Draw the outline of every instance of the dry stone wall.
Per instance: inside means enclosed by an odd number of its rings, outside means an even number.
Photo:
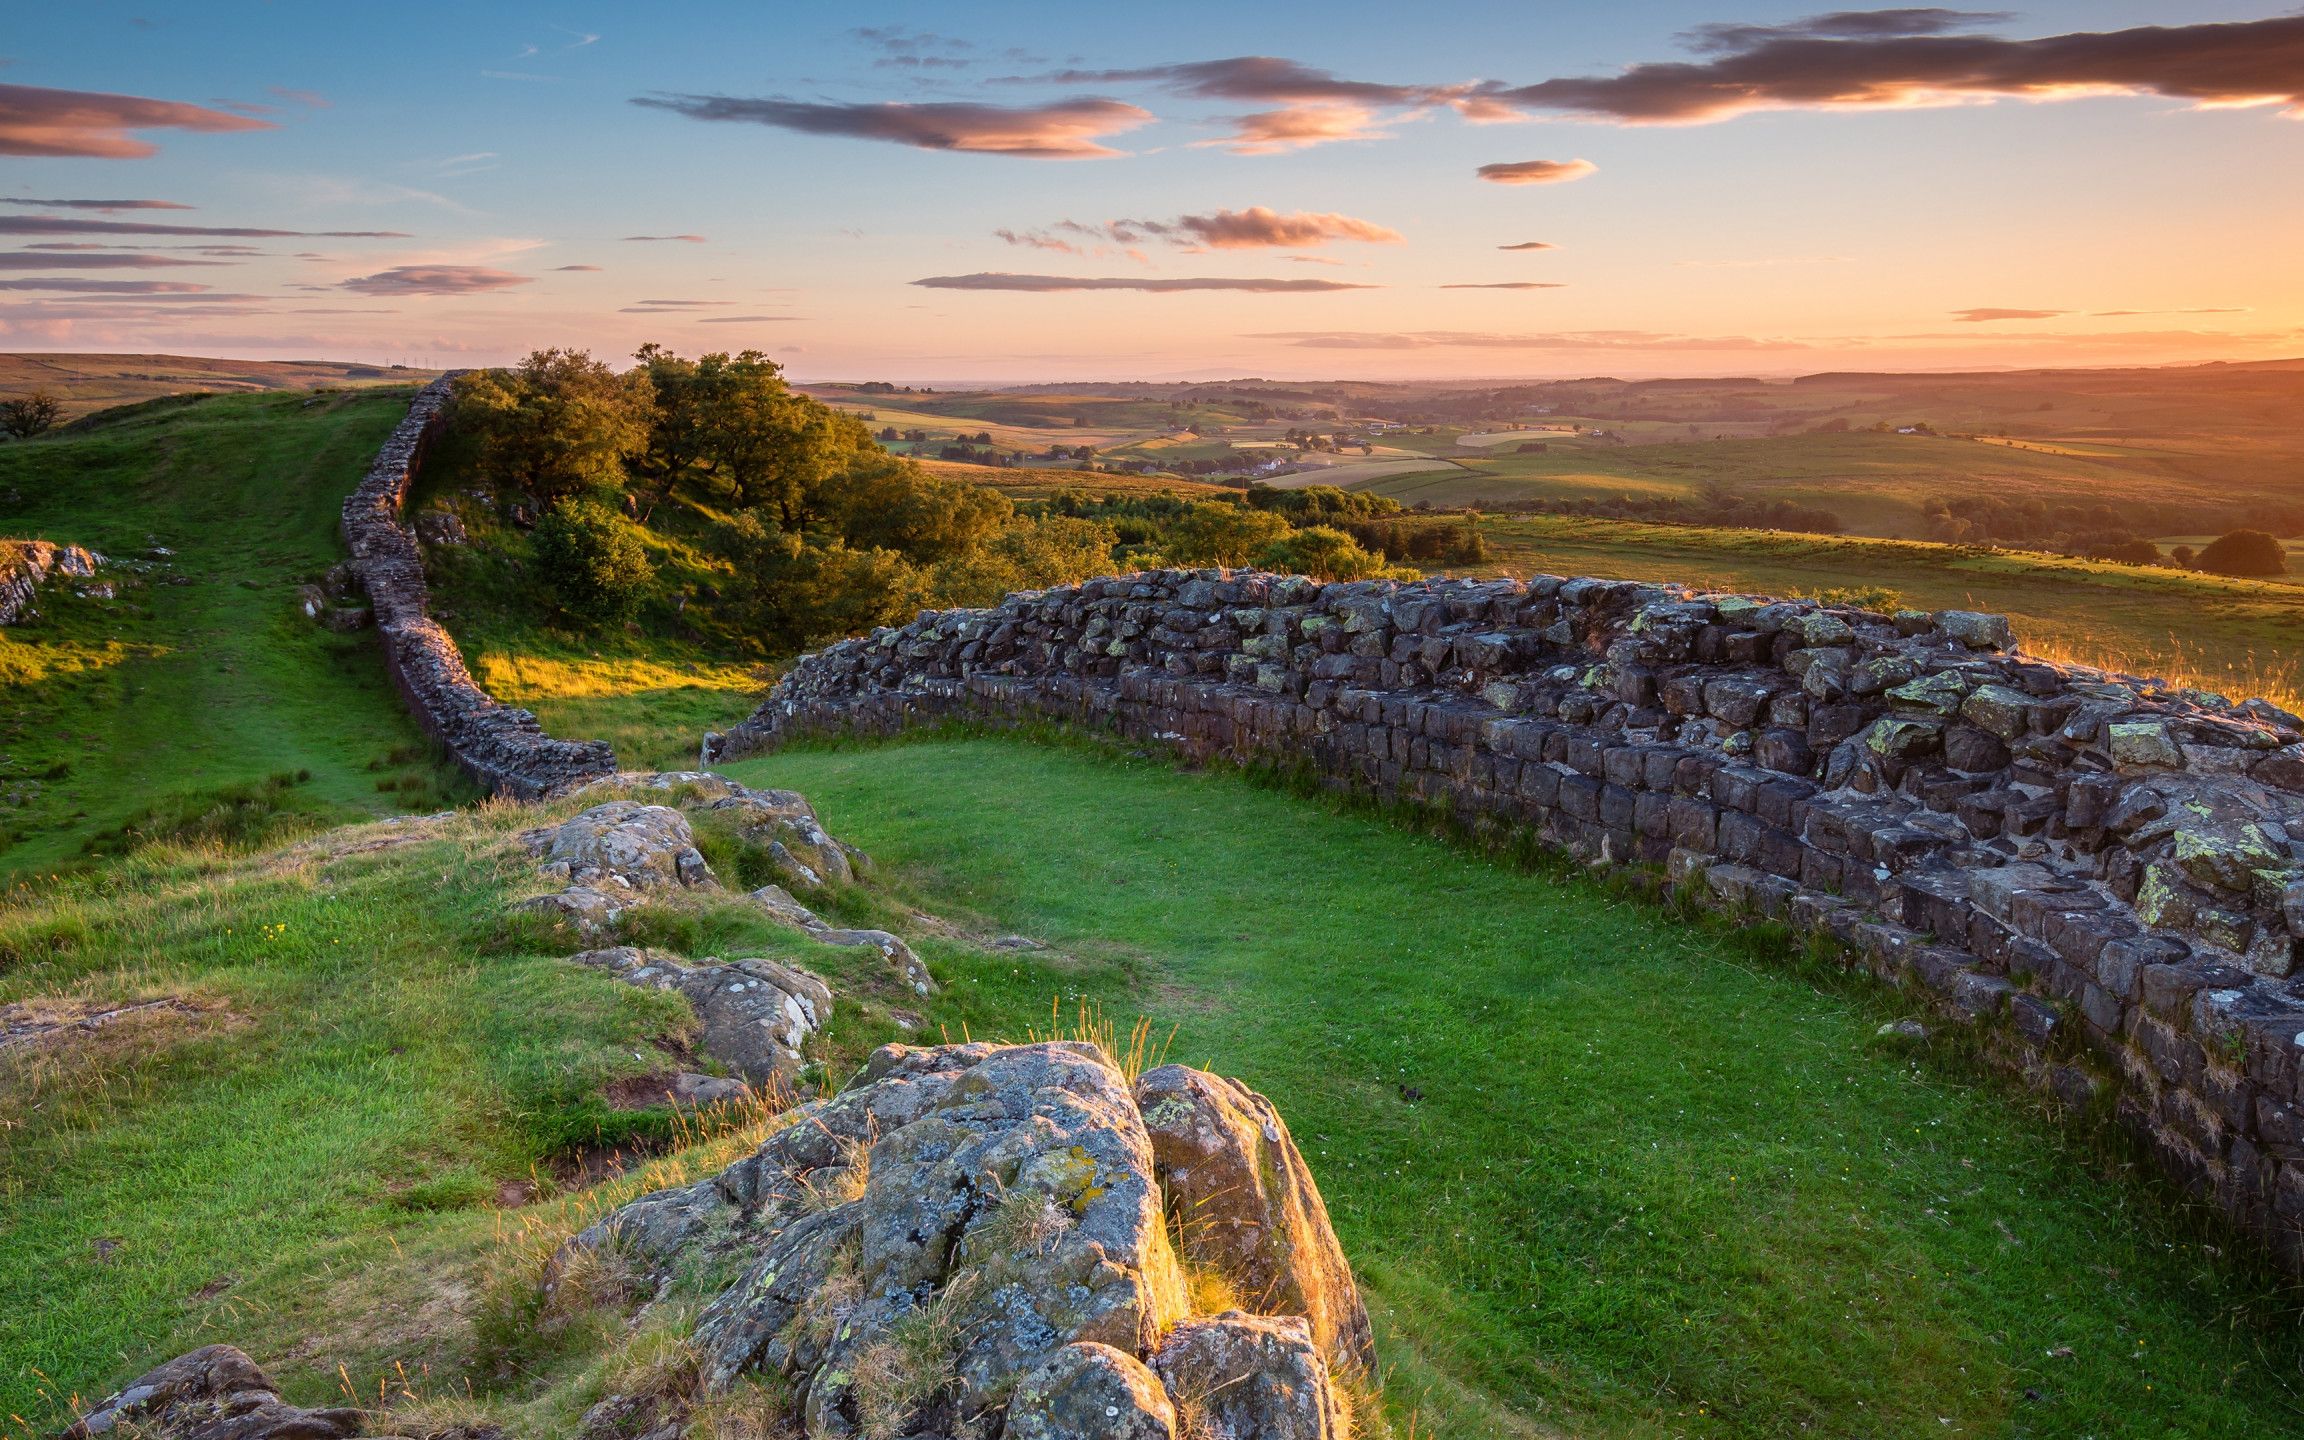
[[[1013,596],[994,609],[937,613],[805,657],[742,726],[704,741],[708,763],[824,732],[885,734],[950,718],[1092,726],[1203,758],[1308,768],[1329,786],[1446,807],[1474,826],[1519,830],[1592,862],[1654,863],[1705,900],[1833,936],[1880,977],[1926,991],[1946,1015],[1988,1025],[1996,1052],[2075,1105],[2101,1099],[2181,1183],[2304,1264],[2304,989],[2295,978],[2304,941],[2304,720],[2276,708],[2023,657],[2003,616],[1961,611],[1884,613],[1601,579],[1316,583],[1297,577],[1209,570],[1152,572]]]
[[[405,498],[425,452],[440,426],[454,375],[445,375],[420,389],[407,416],[388,437],[363,481],[343,505],[342,528],[357,579],[369,598],[391,676],[423,730],[446,748],[462,769],[491,791],[533,800],[616,771],[613,749],[604,742],[558,740],[546,734],[532,712],[496,701],[474,682],[452,637],[428,616],[428,597],[418,540],[400,521]]]

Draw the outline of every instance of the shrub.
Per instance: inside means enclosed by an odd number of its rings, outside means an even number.
[[[2234,576],[2268,576],[2284,574],[2287,570],[2285,548],[2277,537],[2259,530],[2237,529],[2223,535],[2200,550],[2194,560],[2199,569]]]
[[[637,610],[654,574],[637,529],[603,502],[582,499],[556,505],[535,528],[533,543],[540,575],[563,612],[587,625],[613,624],[629,618]]]
[[[1329,526],[1308,526],[1270,544],[1257,557],[1258,563],[1268,569],[1311,576],[1318,579],[1334,581],[1392,577],[1415,578],[1416,572],[1398,569],[1360,546],[1349,534]]]
[[[46,433],[58,424],[62,415],[62,404],[58,398],[46,390],[37,390],[28,395],[0,403],[0,430],[17,439],[28,439]]]
[[[620,487],[625,481],[625,461],[644,450],[650,435],[652,393],[640,373],[619,375],[584,352],[554,349],[536,351],[510,369],[472,371],[454,382],[453,411],[457,424],[477,437],[484,465],[498,482],[515,485],[540,500],[550,501],[599,487]]]

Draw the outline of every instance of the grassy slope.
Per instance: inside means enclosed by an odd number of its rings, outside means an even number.
[[[1509,517],[1484,523],[1496,568],[1515,573],[1593,574],[1776,594],[1883,585],[1922,608],[1965,607],[2010,613],[2019,639],[2037,653],[2180,679],[2240,696],[2263,695],[2292,704],[2304,699],[2304,588],[2291,584],[1940,545],[1548,517]]]
[[[53,864],[158,798],[308,768],[313,777],[298,799],[356,814],[438,802],[420,737],[385,678],[373,636],[327,634],[301,616],[295,588],[341,556],[337,510],[408,401],[406,390],[329,395],[251,395],[158,403],[81,433],[0,447],[0,493],[22,497],[0,508],[0,532],[78,544],[129,561],[160,545],[175,553],[142,577],[116,568],[101,577],[128,584],[116,600],[77,599],[66,582],[42,590],[39,621],[0,631],[0,770],[26,804],[1,813],[0,872]],[[379,792],[375,765],[415,786],[404,796]],[[38,779],[61,764],[70,770],[61,780]]]
[[[46,389],[63,400],[67,417],[78,417],[99,409],[189,392],[304,390],[327,386],[409,383],[429,378],[428,372],[343,362],[235,360],[146,354],[0,353],[0,397]]]
[[[809,790],[836,829],[876,851],[893,893],[846,897],[839,914],[902,927],[911,908],[1055,942],[1055,954],[989,953],[949,938],[917,941],[946,988],[925,1005],[931,1032],[1022,1040],[1082,999],[1178,1027],[1171,1057],[1233,1073],[1273,1095],[1306,1148],[1378,1314],[1395,1425],[1413,1435],[2272,1435],[2300,1420],[2296,1309],[2220,1260],[2144,1186],[1961,1068],[1876,1035],[1893,1002],[1795,968],[1770,949],[1564,877],[1526,874],[1229,778],[1014,741],[939,741],[749,761],[740,774]],[[537,813],[498,806],[434,825],[402,847],[360,851],[392,830],[348,831],[246,861],[161,853],[11,897],[0,910],[0,997],[190,995],[210,1008],[200,1020],[95,1046],[99,1064],[0,1078],[0,1415],[9,1440],[36,1432],[47,1396],[98,1393],[159,1356],[215,1339],[247,1345],[309,1403],[406,1372],[419,1392],[459,1394],[468,1380],[518,1436],[558,1436],[603,1382],[581,1332],[501,1355],[473,1325],[496,1284],[527,1292],[537,1258],[604,1204],[728,1160],[745,1129],[608,1185],[501,1211],[501,1186],[552,1176],[571,1146],[662,1124],[601,1110],[595,1086],[660,1063],[634,1054],[683,1023],[671,1005],[555,959],[575,945],[500,918],[535,881],[510,841]],[[858,952],[814,948],[725,904],[670,912],[634,936],[696,954],[780,954],[833,976],[840,991],[835,1068],[893,1034]]]
[[[791,754],[732,767],[747,779],[806,789],[834,827],[918,879],[930,904],[975,911],[1083,954],[1124,960],[1160,1027],[1181,1026],[1172,1056],[1235,1074],[1274,1097],[1307,1151],[1379,1315],[1395,1414],[1422,1407],[1424,1434],[1514,1434],[1506,1413],[1579,1435],[2227,1435],[2276,1433],[2304,1422],[2293,1308],[2234,1280],[2136,1184],[2008,1101],[1877,1038],[1884,1002],[1754,961],[1748,948],[1576,881],[1509,872],[1391,829],[1230,781],[1000,741]]]

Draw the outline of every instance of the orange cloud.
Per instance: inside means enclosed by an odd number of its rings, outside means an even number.
[[[379,296],[452,296],[497,291],[532,282],[530,277],[478,265],[400,265],[372,275],[343,280],[339,288],[363,294]]]
[[[1376,223],[1333,212],[1280,212],[1264,206],[1252,206],[1240,211],[1221,210],[1205,215],[1185,215],[1172,220],[1117,220],[1095,225],[1065,220],[1046,230],[1020,232],[1004,228],[993,233],[1011,245],[1075,254],[1091,253],[1052,231],[1128,247],[1154,237],[1173,245],[1209,250],[1272,248],[1297,249],[1314,248],[1333,241],[1384,244],[1405,243],[1400,233]]]
[[[1952,312],[1957,321],[1972,323],[2011,320],[2032,320],[2056,318],[2071,313],[2063,310],[1981,307]]]
[[[1479,178],[1495,184],[1520,185],[1572,182],[1595,173],[1598,167],[1589,161],[1575,159],[1567,161],[1537,160],[1492,163],[1480,166],[1477,171]]]
[[[1163,293],[1185,291],[1232,291],[1254,293],[1304,293],[1370,289],[1381,287],[1315,279],[1102,277],[1091,278],[993,272],[980,272],[962,275],[929,277],[911,282],[915,286],[934,289],[1052,293],[1082,291],[1142,291]]]
[[[0,154],[19,156],[124,159],[154,155],[157,146],[129,135],[130,130],[170,128],[201,132],[226,132],[276,128],[265,120],[189,104],[127,95],[0,84]]]
[[[1374,126],[1374,112],[1359,105],[1335,103],[1309,103],[1233,117],[1233,134],[1221,140],[1201,142],[1244,155],[1276,154],[1328,143],[1389,138],[1389,133]]]
[[[1155,118],[1147,110],[1115,100],[1083,97],[1034,106],[1010,107],[961,102],[832,104],[700,95],[637,97],[632,103],[704,120],[751,123],[810,134],[877,140],[920,148],[1044,159],[1104,158],[1122,153],[1099,143],[1103,137],[1139,126]]]

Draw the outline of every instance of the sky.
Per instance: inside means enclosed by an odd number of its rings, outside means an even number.
[[[2304,356],[2304,15],[2291,0],[2132,0],[1839,10],[1753,0],[1549,0],[1122,5],[1027,3],[305,3],[15,0],[0,38],[0,348],[473,365],[566,345],[618,360],[649,340],[683,353],[761,349],[800,379],[937,383],[1262,377],[1279,379],[1711,374],[2177,363]]]

